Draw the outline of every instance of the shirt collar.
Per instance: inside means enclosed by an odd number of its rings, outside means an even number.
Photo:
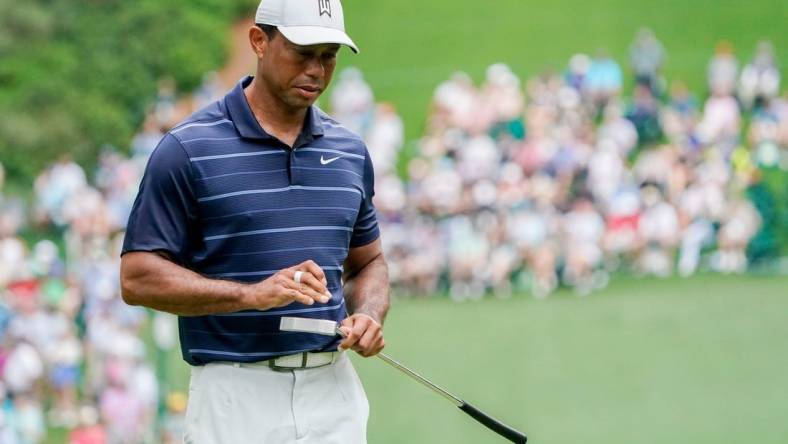
[[[243,90],[252,83],[253,76],[246,76],[226,95],[225,100],[226,107],[230,116],[241,136],[245,138],[256,139],[273,139],[274,137],[266,132],[259,124],[248,103]],[[319,110],[314,105],[309,107],[305,119],[304,126],[298,140],[307,139],[312,141],[314,137],[324,135],[324,130],[322,121]]]

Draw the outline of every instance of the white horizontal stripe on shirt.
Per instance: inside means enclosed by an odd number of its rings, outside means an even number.
[[[304,226],[302,227],[281,228],[256,230],[232,233],[208,236],[204,238],[205,241],[209,241],[237,237],[260,234],[279,233],[287,232],[308,231],[344,231],[353,232],[352,228],[340,226]]]
[[[248,152],[234,153],[218,155],[191,157],[188,159],[192,162],[195,162],[209,160],[221,159],[239,157],[256,156],[276,154],[285,154],[285,151],[258,151],[256,152]]]
[[[198,122],[187,124],[178,128],[172,130],[171,133],[176,133],[188,128],[195,127],[202,127],[213,126],[218,125],[224,123],[232,123],[232,121],[225,119],[221,119],[216,121],[206,122]]]
[[[223,174],[219,175],[202,177],[196,178],[196,180],[201,181],[212,179],[227,177],[241,175],[263,174],[272,173],[283,172],[288,170],[285,169],[276,169],[272,170],[250,171]]]
[[[322,187],[312,186],[292,185],[287,187],[267,189],[255,189],[232,192],[223,194],[198,198],[198,202],[202,202],[243,195],[273,193],[283,192],[291,190],[325,191],[338,191],[355,193],[363,196],[362,192],[358,189],[345,187]]]
[[[237,136],[233,137],[209,137],[197,138],[181,141],[184,143],[189,143],[199,141],[216,141],[237,140],[241,138]]]
[[[376,225],[377,225],[377,219],[370,224],[364,226],[358,227],[356,227],[356,229],[361,230],[366,230],[370,229]]]
[[[245,256],[250,255],[271,253],[282,252],[305,251],[320,250],[337,250],[346,252],[349,250],[344,247],[304,247],[302,248],[292,248],[276,249],[264,250],[249,252],[235,253],[231,253],[218,255],[215,257]]]
[[[358,212],[359,208],[339,207],[324,207],[316,206],[314,207],[301,207],[279,208],[274,208],[255,210],[229,214],[225,215],[208,217],[203,218],[203,220],[208,220],[219,219],[237,216],[248,215],[260,213],[289,211],[304,210],[349,210],[354,212]]]
[[[357,172],[350,170],[338,168],[320,167],[291,167],[291,169],[313,170],[330,171],[338,171],[347,172],[355,175],[359,177],[363,177],[362,175],[357,173]]]

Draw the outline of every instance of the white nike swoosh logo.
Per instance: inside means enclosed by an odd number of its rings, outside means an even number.
[[[322,155],[321,156],[320,161],[322,165],[326,165],[340,158],[342,156],[338,156],[330,159],[324,159]]]

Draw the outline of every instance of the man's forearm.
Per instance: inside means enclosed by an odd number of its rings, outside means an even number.
[[[247,285],[230,281],[209,279],[159,256],[151,253],[129,253],[123,257],[121,277],[123,300],[132,305],[138,305],[183,316],[195,316],[219,313],[228,313],[250,308],[245,302],[244,293]]]
[[[389,285],[388,268],[383,255],[380,254],[371,261],[354,275],[347,278],[344,284],[344,295],[350,314],[367,314],[382,324],[389,309]]]

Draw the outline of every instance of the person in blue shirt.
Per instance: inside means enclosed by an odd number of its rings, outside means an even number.
[[[127,303],[178,314],[182,356],[192,367],[185,437],[186,443],[365,443],[368,405],[362,386],[344,350],[351,349],[368,358],[384,348],[382,325],[389,306],[389,282],[374,205],[374,171],[368,151],[361,139],[312,105],[330,83],[341,44],[358,50],[344,31],[343,10],[339,0],[267,0],[261,3],[248,37],[257,59],[256,76],[243,78],[227,96],[192,115],[167,133],[151,155],[128,223],[121,264],[122,297]],[[279,331],[282,315],[340,322],[345,338]]]

